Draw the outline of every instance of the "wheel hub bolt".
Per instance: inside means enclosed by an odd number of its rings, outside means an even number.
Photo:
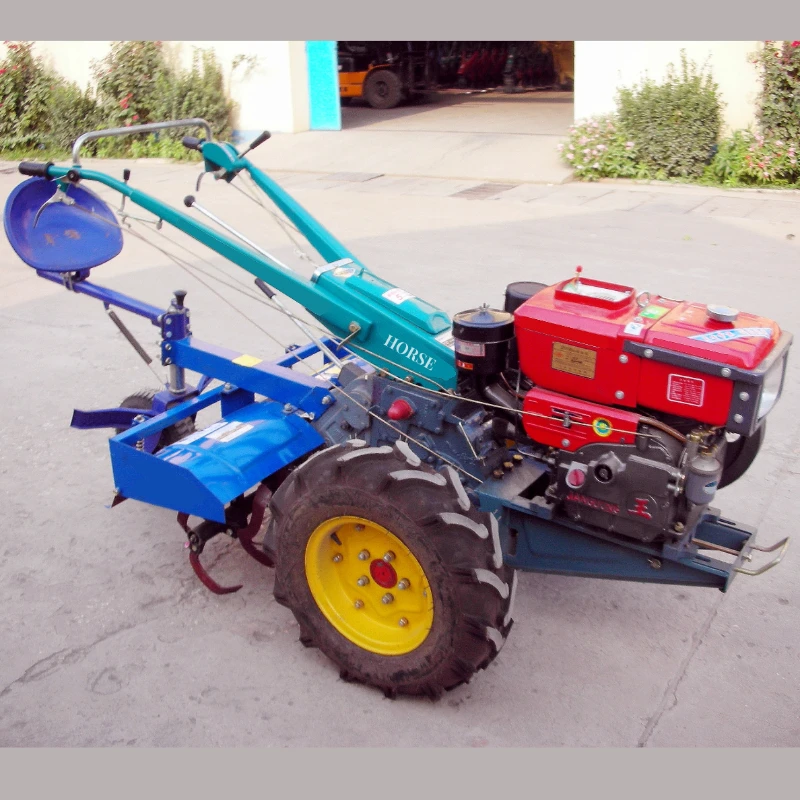
[[[398,623],[400,627],[404,627],[408,625],[408,620],[404,617],[399,618],[399,623]]]
[[[356,599],[354,603],[354,607],[357,609],[361,609],[364,605],[363,601],[359,599]]]
[[[364,525],[360,524],[356,524],[354,527],[355,529],[355,531],[359,532],[364,530]]]
[[[383,595],[382,599],[382,603],[385,604],[389,604],[393,602],[394,598],[392,594],[387,592],[387,593]]]
[[[334,555],[332,559],[334,563],[338,563],[342,561],[343,556],[339,553],[338,553]]]
[[[362,550],[358,555],[358,559],[364,561],[368,560],[370,557],[370,553],[366,550]]]
[[[387,563],[388,563],[392,562],[395,558],[395,554],[391,551],[387,551],[384,555],[383,557],[383,561]]]
[[[361,576],[357,581],[357,585],[362,587],[367,585],[369,582],[369,578],[366,576]]]
[[[399,581],[397,585],[397,588],[401,590],[405,590],[409,588],[410,584],[408,580],[404,578]]]

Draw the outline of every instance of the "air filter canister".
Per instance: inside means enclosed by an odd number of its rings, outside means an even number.
[[[457,367],[460,371],[473,375],[496,375],[506,369],[509,345],[514,336],[514,319],[512,314],[485,306],[461,312],[455,315],[453,322],[454,347]]]

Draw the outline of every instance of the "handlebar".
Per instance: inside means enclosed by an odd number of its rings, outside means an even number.
[[[48,169],[54,162],[49,162],[45,163],[39,162],[26,162],[28,161],[19,163],[18,169],[21,174],[34,177],[48,177]]]
[[[207,140],[213,140],[213,135],[209,123],[201,118],[188,119],[162,122],[107,129],[85,133],[78,137],[73,145],[72,156],[74,166],[80,166],[80,149],[86,142],[100,138],[153,132],[176,127],[202,127],[205,131]]]

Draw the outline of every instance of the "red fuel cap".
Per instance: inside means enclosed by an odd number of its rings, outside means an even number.
[[[374,559],[370,565],[370,573],[375,583],[382,587],[388,589],[394,587],[397,583],[397,575],[395,569],[388,563],[381,559]]]

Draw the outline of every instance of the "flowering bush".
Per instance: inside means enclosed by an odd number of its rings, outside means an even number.
[[[626,137],[621,130],[617,119],[611,115],[582,121],[570,127],[568,144],[559,144],[558,148],[564,161],[573,168],[577,177],[589,181],[604,177],[648,177],[647,172],[638,164],[636,144]]]
[[[765,136],[796,144],[800,144],[800,41],[787,41],[780,43],[766,41],[761,51],[753,57],[753,62],[760,71],[762,90],[759,99],[759,128]]]

